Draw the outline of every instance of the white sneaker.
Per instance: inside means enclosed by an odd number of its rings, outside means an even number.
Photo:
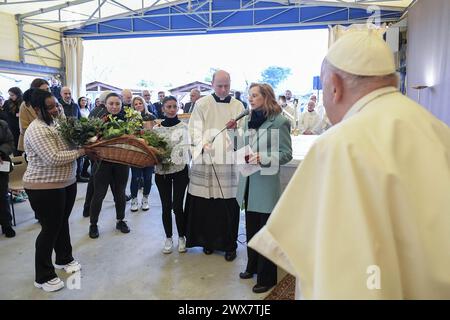
[[[187,251],[186,246],[186,238],[184,237],[179,237],[178,246],[178,252],[183,253]]]
[[[34,282],[35,287],[42,289],[47,292],[52,292],[57,291],[63,288],[64,286],[64,282],[59,278],[57,277],[53,279],[46,282],[42,284],[40,284],[36,282]]]
[[[172,252],[173,242],[172,238],[166,238],[164,247],[162,251],[163,253],[168,254]]]
[[[148,197],[149,196],[144,196],[142,200],[142,204],[141,208],[144,212],[145,211],[149,210]]]
[[[138,210],[138,202],[137,198],[132,198],[131,201],[131,209],[129,209],[133,212],[137,212]]]
[[[77,272],[81,270],[81,265],[78,261],[74,260],[68,264],[64,265],[58,265],[56,264],[54,265],[56,269],[64,269],[66,273],[71,274]]]

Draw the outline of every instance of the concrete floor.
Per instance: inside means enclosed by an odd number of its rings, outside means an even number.
[[[157,189],[154,183],[150,197],[151,209],[146,212],[131,213],[127,204],[126,219],[131,230],[130,234],[123,234],[115,229],[115,217],[114,204],[110,191],[105,199],[99,222],[100,238],[93,240],[88,237],[89,219],[82,217],[82,209],[87,184],[79,183],[76,201],[70,220],[71,236],[74,256],[83,266],[81,274],[72,277],[57,269],[57,273],[67,286],[58,292],[48,293],[34,287],[34,251],[35,240],[40,230],[28,201],[16,205],[17,234],[15,238],[10,239],[0,236],[0,299],[181,299],[218,299],[255,300],[262,299],[269,294],[254,294],[251,289],[256,282],[256,278],[248,280],[239,279],[238,274],[245,269],[246,256],[244,216],[242,214],[239,235],[238,256],[233,262],[225,262],[222,252],[207,256],[203,253],[201,248],[189,249],[187,253],[180,254],[176,251],[177,239],[176,228],[174,224],[174,252],[166,255],[161,252],[165,238],[161,218],[161,207]],[[279,281],[283,274],[279,270]]]

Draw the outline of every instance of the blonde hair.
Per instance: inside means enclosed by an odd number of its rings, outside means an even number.
[[[282,110],[277,101],[275,95],[273,88],[268,84],[264,83],[252,83],[249,88],[250,89],[254,87],[258,87],[260,93],[263,97],[264,98],[264,102],[261,108],[262,108],[264,115],[264,116],[268,117],[279,114],[283,111]]]
[[[134,96],[132,100],[131,105],[133,108],[134,109],[135,109],[134,104],[136,100],[137,100],[141,101],[144,107],[144,113],[148,113],[148,112],[145,101],[141,96]]]

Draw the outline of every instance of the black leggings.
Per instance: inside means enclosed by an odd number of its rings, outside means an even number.
[[[64,265],[73,261],[69,229],[69,219],[75,200],[77,192],[77,185],[75,183],[67,187],[58,189],[34,190],[26,189],[29,199],[32,208],[39,217],[42,228],[36,240],[35,266],[36,274],[35,281],[40,284],[44,283],[56,277],[57,277],[52,261],[52,252],[55,251],[56,255],[55,263],[59,265]]]
[[[185,223],[184,205],[183,205],[186,188],[189,182],[188,167],[186,166],[183,170],[172,174],[163,175],[155,174],[155,180],[160,196],[162,207],[162,217],[164,229],[167,237],[172,237],[172,209],[173,209],[175,216],[178,235],[181,237],[185,236]]]

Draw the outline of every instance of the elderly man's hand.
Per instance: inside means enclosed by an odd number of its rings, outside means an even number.
[[[236,129],[237,127],[237,122],[235,120],[231,119],[231,120],[227,122],[226,127],[228,129]]]

